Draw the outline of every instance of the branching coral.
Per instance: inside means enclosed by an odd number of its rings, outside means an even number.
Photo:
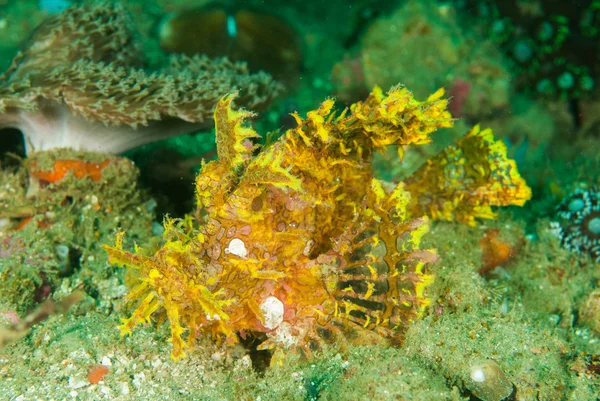
[[[258,133],[242,124],[252,113],[231,108],[232,97],[226,97],[217,104],[214,115],[216,126],[218,160],[203,165],[196,182],[197,204],[196,223],[191,216],[181,221],[166,220],[165,243],[155,254],[126,252],[121,246],[122,232],[114,247],[106,247],[111,263],[129,266],[140,271],[140,282],[127,298],[132,301],[141,300],[130,318],[123,320],[122,333],[127,335],[137,325],[148,321],[156,314],[170,323],[174,358],[181,357],[197,335],[204,332],[223,337],[231,343],[250,333],[265,333],[267,338],[259,349],[300,349],[309,354],[312,345],[337,340],[364,342],[379,339],[400,340],[408,324],[420,315],[429,302],[424,291],[434,278],[426,273],[427,265],[438,258],[434,252],[419,248],[420,239],[428,231],[428,219],[411,213],[411,196],[403,183],[394,186],[373,178],[370,155],[391,145],[407,146],[429,142],[431,132],[453,124],[441,89],[423,102],[417,102],[406,88],[395,87],[386,95],[377,87],[364,102],[357,103],[339,115],[332,111],[334,101],[327,100],[304,118],[294,113],[298,126],[289,130],[276,142],[258,151],[251,141]]]
[[[0,78],[0,128],[11,127],[21,130],[25,136],[27,152],[45,150],[58,147],[70,147],[74,149],[118,153],[148,142],[208,127],[214,105],[225,94],[235,89],[242,90],[239,102],[254,108],[265,106],[281,88],[264,73],[249,75],[244,64],[234,64],[226,60],[211,60],[205,57],[173,57],[169,68],[151,74],[139,68],[140,59],[121,7],[106,4],[93,7],[71,8],[45,22],[37,29],[25,50],[16,56],[11,67]]]

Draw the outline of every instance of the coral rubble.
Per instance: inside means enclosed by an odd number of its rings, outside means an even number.
[[[139,303],[131,317],[122,321],[121,331],[124,335],[156,313],[170,321],[174,357],[178,359],[201,331],[223,336],[232,344],[251,333],[265,333],[267,338],[258,348],[300,349],[309,354],[311,346],[346,336],[360,342],[383,337],[398,342],[407,326],[429,302],[423,291],[433,279],[426,271],[427,265],[437,259],[435,253],[418,248],[420,240],[427,230],[427,219],[419,209],[411,207],[411,195],[404,183],[394,186],[374,179],[370,162],[372,154],[391,145],[407,146],[428,143],[431,132],[453,124],[441,89],[422,102],[416,101],[406,88],[395,87],[385,96],[377,86],[366,101],[357,103],[339,115],[332,111],[334,100],[327,100],[304,118],[294,114],[298,127],[288,130],[279,140],[257,152],[251,140],[259,135],[241,124],[251,113],[231,109],[231,97],[224,98],[215,109],[218,160],[203,165],[196,182],[197,199],[196,226],[191,216],[179,222],[166,220],[165,243],[153,256],[141,251],[132,254],[122,249],[120,233],[115,247],[105,247],[113,264],[126,265],[139,270],[140,282],[127,297]],[[481,168],[479,206],[496,204],[498,193],[505,195],[501,204],[522,203],[520,196],[527,188],[515,170]],[[500,167],[508,164],[494,147],[482,147],[484,155],[473,160],[495,160]],[[475,217],[492,217],[492,213],[479,213],[476,206],[455,217],[468,222]],[[420,203],[423,193],[415,191],[415,198]],[[458,190],[458,202],[465,196]],[[427,179],[420,185],[431,185]]]
[[[141,69],[142,62],[122,8],[105,3],[97,6],[74,7],[50,18],[39,26],[23,51],[16,56],[8,70],[0,76],[0,128],[10,127],[20,129],[25,137],[27,153],[59,147],[70,147],[74,149],[118,153],[146,143],[210,126],[212,109],[221,96],[236,89],[241,91],[239,102],[254,108],[266,105],[281,88],[265,73],[249,74],[245,65],[232,63],[225,59],[212,60],[205,57],[173,57],[169,67],[152,73]]]
[[[36,304],[58,292],[65,294],[76,288],[83,286],[87,294],[96,299],[98,308],[105,311],[112,311],[114,298],[111,294],[119,284],[119,276],[106,262],[107,256],[99,244],[109,242],[117,228],[129,230],[138,241],[147,244],[152,232],[153,204],[136,184],[140,172],[129,159],[109,155],[60,149],[31,154],[17,171],[3,170],[0,175],[0,283],[3,289],[0,293],[0,302],[21,314],[29,312]],[[106,286],[106,281],[114,279],[117,285]]]

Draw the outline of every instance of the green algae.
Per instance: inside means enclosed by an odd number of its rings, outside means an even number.
[[[418,349],[417,355],[443,374],[452,383],[463,389],[467,387],[470,366],[481,360],[494,360],[512,380],[517,390],[518,399],[572,399],[577,392],[592,394],[600,390],[600,381],[591,372],[584,381],[582,376],[574,373],[582,355],[594,355],[600,353],[600,344],[587,334],[587,328],[576,325],[572,318],[584,296],[597,282],[598,270],[572,263],[577,259],[560,247],[558,239],[548,234],[549,227],[540,221],[538,241],[527,241],[511,261],[495,269],[486,279],[476,272],[482,264],[479,242],[487,228],[499,229],[504,234],[500,238],[514,244],[524,238],[523,222],[513,221],[508,213],[501,213],[499,220],[474,228],[445,223],[437,224],[425,241],[431,245],[438,244],[441,261],[434,269],[436,280],[430,293],[434,300],[433,313],[412,325],[409,330],[404,348],[410,350]],[[568,275],[563,282],[552,282],[555,274]],[[567,311],[571,318],[554,317],[561,311]],[[569,272],[555,273],[557,264]]]
[[[327,400],[348,400],[367,399],[390,400],[406,398],[437,400],[460,400],[457,389],[447,389],[442,376],[436,375],[399,349],[378,346],[352,348],[344,353],[326,353],[314,361],[305,361],[293,356],[284,365],[272,367],[262,375],[253,370],[250,359],[242,354],[236,356],[230,349],[217,345],[209,339],[200,339],[202,346],[190,353],[188,358],[175,362],[170,359],[164,331],[158,334],[145,327],[138,336],[121,338],[115,328],[118,323],[116,318],[90,314],[79,316],[73,315],[52,317],[23,341],[7,350],[7,357],[15,362],[9,367],[0,367],[0,376],[8,397],[15,397],[21,394],[52,393],[55,398],[65,398],[75,396],[79,399],[111,399],[120,400],[144,398],[222,400],[236,399]],[[90,366],[101,363],[109,367],[109,372],[101,384],[90,384],[87,380],[87,372]],[[29,355],[25,359],[18,355]]]
[[[511,220],[509,213],[502,213],[498,221],[474,228],[448,223],[437,223],[424,239],[427,245],[437,245],[441,260],[432,268],[437,278],[430,291],[433,302],[423,319],[413,322],[401,347],[347,345],[343,350],[325,349],[309,362],[291,354],[282,364],[258,372],[247,350],[219,345],[207,337],[199,337],[199,345],[185,358],[176,362],[170,360],[169,328],[165,324],[157,331],[151,327],[142,327],[134,336],[120,337],[116,329],[123,305],[108,316],[88,308],[75,308],[71,315],[53,317],[37,327],[23,340],[8,347],[0,359],[11,362],[11,367],[0,365],[0,378],[14,396],[51,390],[57,399],[75,394],[80,399],[141,399],[145,398],[223,400],[231,399],[340,400],[376,399],[465,400],[469,398],[469,374],[471,366],[481,361],[491,360],[497,363],[516,388],[516,400],[585,400],[600,391],[600,379],[587,368],[591,355],[600,354],[600,346],[584,327],[570,320],[568,325],[539,306],[555,297],[557,292],[537,289],[536,302],[524,301],[542,281],[518,286],[524,272],[551,271],[554,262],[574,258],[556,245],[558,241],[551,237],[527,244],[512,262],[498,268],[485,278],[476,272],[481,264],[479,242],[486,228],[502,229],[502,240],[517,241],[523,233],[523,224]],[[101,384],[89,384],[86,375],[90,365],[108,362],[110,372]],[[570,304],[576,311],[586,289],[579,289],[575,283],[569,293],[574,301]],[[580,265],[581,283],[585,283],[584,274],[598,274]],[[543,255],[533,267],[528,255],[532,257]]]

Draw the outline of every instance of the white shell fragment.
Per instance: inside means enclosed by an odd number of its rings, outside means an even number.
[[[264,318],[263,325],[267,328],[272,330],[276,328],[283,322],[284,306],[282,302],[278,299],[276,297],[270,296],[263,301],[260,305],[260,309]]]
[[[230,242],[228,246],[225,250],[226,255],[228,253],[241,257],[246,257],[248,253],[244,243],[241,239],[237,238],[233,238]]]
[[[471,365],[470,370],[470,381],[467,381],[466,386],[472,395],[476,396],[480,401],[505,401],[511,398],[515,391],[515,387],[511,381],[502,370],[499,365],[492,360],[486,360]]]
[[[473,381],[479,383],[481,383],[485,382],[485,373],[482,367],[480,366],[476,366],[478,367],[473,367],[473,369],[470,376]]]

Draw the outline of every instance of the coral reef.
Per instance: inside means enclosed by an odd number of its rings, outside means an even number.
[[[401,82],[412,90],[416,96],[423,97],[440,87],[446,87],[450,97],[450,110],[455,117],[469,117],[476,121],[481,121],[493,110],[505,109],[509,103],[510,75],[503,63],[501,55],[490,43],[476,38],[471,27],[461,28],[455,11],[451,6],[417,0],[412,0],[404,3],[391,15],[377,19],[366,30],[356,50],[357,54],[336,65],[333,75],[337,93],[342,99],[354,101],[356,96],[376,85],[387,87]],[[358,86],[362,78],[362,89]]]
[[[486,0],[470,0],[464,3],[476,15],[486,36],[498,44],[515,65],[517,72],[516,76],[519,86],[526,90],[534,89],[537,94],[555,97],[574,98],[588,96],[598,90],[595,80],[598,75],[600,63],[598,41],[600,33],[597,27],[600,20],[600,15],[597,2],[593,0],[584,0],[574,7],[570,3],[557,1],[532,1],[512,0],[499,2]]]
[[[561,221],[552,223],[552,227],[556,235],[560,237],[562,246],[576,253],[588,253],[596,263],[600,263],[600,193],[598,187],[593,187],[588,189],[577,188],[573,193],[563,199],[557,209],[557,215]]]
[[[1,146],[11,148],[0,159],[0,343],[10,342],[0,349],[0,398],[23,400],[41,398],[95,400],[179,399],[384,400],[595,400],[600,392],[600,268],[586,252],[570,252],[552,231],[549,218],[568,228],[569,220],[556,217],[557,199],[567,199],[575,182],[584,190],[599,184],[597,90],[576,101],[525,98],[526,91],[511,93],[519,82],[534,92],[533,82],[502,66],[516,56],[507,45],[502,60],[489,44],[500,18],[471,18],[487,4],[511,8],[510,15],[542,8],[546,20],[548,7],[567,9],[574,2],[519,0],[504,3],[485,0],[447,2],[369,0],[347,1],[247,0],[242,7],[252,10],[272,10],[295,27],[303,45],[304,68],[295,93],[260,116],[254,128],[268,139],[248,139],[237,152],[224,152],[228,144],[220,140],[218,154],[211,134],[184,135],[135,149],[135,164],[104,154],[58,151],[15,157],[8,137],[21,138],[16,128],[0,132]],[[373,176],[387,195],[402,186],[406,200],[406,221],[433,218],[463,221],[432,221],[418,248],[435,249],[439,262],[424,265],[423,274],[436,277],[423,290],[423,301],[431,304],[395,331],[384,324],[362,328],[358,310],[326,320],[333,303],[371,307],[393,300],[384,284],[384,263],[373,263],[376,279],[366,265],[342,276],[343,269],[333,269],[346,259],[355,264],[383,256],[384,243],[362,245],[352,242],[345,259],[319,264],[343,242],[333,243],[360,222],[383,215],[378,209],[365,216]],[[369,96],[371,83],[395,84],[398,79],[424,98],[439,86],[445,86],[454,127],[426,135],[431,144],[386,146],[385,153],[341,154],[339,127],[340,121],[353,121],[352,109],[341,119],[318,110],[305,114],[331,93],[330,67],[348,56],[344,79],[347,105]],[[167,14],[206,4],[211,0],[118,0],[132,16],[136,41],[122,47],[133,54],[121,67],[160,71],[169,59],[159,48],[159,22]],[[17,49],[44,16],[38,0],[0,0],[0,72],[4,71]],[[515,204],[493,185],[493,171],[511,172],[515,166],[495,162],[489,151],[514,159],[535,197],[522,208],[491,207],[497,219],[480,221],[476,214],[492,217],[483,193]],[[271,170],[257,164],[273,151],[285,154],[280,164],[302,189],[249,183],[251,172],[262,178]],[[187,322],[205,312],[187,291],[203,285],[218,302],[231,295],[234,302],[220,305],[229,320],[196,320],[201,327],[192,328]],[[185,220],[168,220],[166,234],[154,216],[162,216],[160,196],[173,196],[174,184],[188,188],[177,208],[164,208],[177,217],[197,210]],[[120,318],[129,318],[150,294],[155,297],[148,310],[159,307],[127,337],[115,330]],[[116,269],[100,244],[113,243],[117,228],[126,232],[119,254],[131,264],[144,259],[142,268]],[[167,302],[177,309],[187,358],[172,360],[173,344]],[[27,330],[48,304],[60,307],[75,288],[83,291],[83,299],[66,313],[56,313]],[[557,70],[571,71],[579,87],[580,71],[549,57],[534,78],[557,78]],[[202,159],[211,160],[218,156],[220,161],[206,164],[197,182],[207,185],[195,210],[192,184]],[[314,355],[308,360],[286,350],[285,339],[305,341]],[[243,130],[246,113],[231,105],[231,114],[216,125],[221,134],[239,118]],[[535,34],[536,25],[508,24],[514,39]],[[567,14],[569,35],[578,33],[569,15],[580,13],[594,17],[583,0]],[[482,140],[483,127],[490,127],[508,149],[492,140]],[[508,186],[516,194],[527,194],[521,180],[513,177]],[[299,316],[315,305],[317,317],[310,323]],[[243,160],[235,171],[224,167],[241,152]],[[271,357],[273,350],[256,350],[273,344],[286,361]],[[161,189],[148,185],[150,175],[166,183]],[[390,224],[383,219],[358,240]],[[457,142],[477,122],[479,133]],[[220,323],[231,331],[230,342],[218,332]],[[315,137],[321,126],[329,135],[327,143]],[[320,285],[325,285],[334,301],[324,300]],[[357,213],[343,207],[360,199]],[[386,112],[401,106],[396,100],[386,103]],[[362,58],[367,36],[371,59]],[[303,203],[316,200],[327,200],[311,209]],[[298,129],[291,111],[297,111],[302,127]],[[324,320],[334,325],[334,331],[322,330]],[[255,190],[262,193],[255,203],[249,201]],[[305,160],[313,151],[320,164]],[[144,282],[148,286],[142,294],[133,293]],[[410,107],[396,116],[411,118]],[[318,181],[313,177],[335,175],[334,179]],[[332,221],[326,228],[308,223]],[[345,185],[331,194],[320,190]],[[280,335],[291,325],[290,338]],[[478,38],[474,28],[485,25]]]
[[[106,263],[107,257],[99,244],[108,242],[117,228],[129,229],[137,240],[147,244],[152,232],[153,204],[136,184],[139,172],[132,162],[126,159],[103,154],[65,150],[56,150],[31,154],[20,168],[13,171],[6,169],[0,175],[0,282],[4,289],[0,294],[0,301],[20,313],[26,313],[37,303],[57,292],[67,294],[75,288],[83,286],[87,294],[96,299],[97,305],[101,310],[110,311],[116,298],[112,295],[119,286],[118,274],[112,277],[111,285],[103,284],[114,275],[114,270]]]
[[[600,277],[600,272],[589,265],[571,265],[578,260],[575,255],[560,247],[559,241],[549,235],[543,235],[542,240],[528,243],[526,252],[519,254],[510,273],[510,281],[482,278],[476,271],[480,263],[478,240],[485,228],[439,221],[421,241],[424,248],[437,247],[441,262],[430,266],[437,279],[426,291],[433,303],[422,318],[410,324],[403,347],[375,346],[361,347],[349,346],[342,352],[329,346],[309,361],[290,355],[282,365],[277,364],[264,371],[257,371],[256,361],[242,349],[215,343],[209,336],[198,336],[195,348],[187,350],[190,357],[174,361],[169,358],[168,325],[158,329],[146,324],[138,326],[134,335],[121,338],[115,327],[122,312],[106,316],[95,313],[54,316],[34,328],[28,336],[5,349],[0,374],[5,396],[15,398],[22,394],[52,394],[58,399],[76,396],[84,400],[112,399],[123,400],[156,398],[217,400],[230,399],[279,399],[303,401],[316,398],[324,400],[357,400],[365,398],[390,401],[399,399],[465,401],[472,394],[468,387],[472,366],[480,361],[494,361],[517,388],[515,399],[552,400],[556,399],[593,400],[600,389],[600,376],[597,372],[600,349],[597,339],[582,328],[559,325],[553,315],[545,312],[535,317],[530,295],[535,293],[538,308],[565,305],[573,293],[594,286]],[[485,221],[485,226],[503,229],[508,236],[522,237],[522,224],[510,218],[510,213],[500,212],[497,221]],[[95,364],[109,365],[110,373],[101,384],[93,385],[88,382],[89,367]],[[562,284],[555,279],[554,269],[565,266]],[[547,272],[551,281],[541,278]]]
[[[411,207],[411,196],[403,182],[394,187],[372,178],[371,155],[391,145],[405,146],[428,143],[431,132],[453,124],[441,89],[422,102],[417,102],[405,88],[395,87],[385,96],[377,86],[366,101],[355,104],[339,115],[332,111],[333,101],[328,100],[304,119],[294,113],[298,126],[254,156],[256,131],[241,125],[252,113],[231,110],[231,97],[224,98],[215,109],[218,160],[203,165],[196,182],[199,228],[194,229],[191,217],[179,222],[168,220],[165,226],[165,245],[153,255],[126,252],[121,248],[122,233],[118,236],[116,246],[107,248],[111,263],[130,266],[139,271],[141,283],[127,296],[131,300],[141,300],[130,318],[124,320],[121,329],[124,335],[156,313],[170,321],[174,358],[181,357],[200,331],[223,335],[231,344],[252,333],[265,333],[267,338],[258,349],[299,349],[310,355],[310,346],[346,335],[358,340],[371,339],[374,332],[398,342],[409,322],[415,319],[428,302],[423,290],[433,278],[425,273],[426,264],[436,260],[435,254],[418,248],[419,240],[427,230],[426,214],[472,222],[475,217],[494,217],[488,210],[490,204],[522,204],[527,188],[515,169],[480,170],[485,179],[472,182],[477,206],[467,206],[458,213],[441,216],[427,208]],[[510,165],[494,147],[479,146],[483,156],[467,157],[466,168],[484,158],[499,166]],[[414,181],[431,186],[428,173]],[[415,190],[415,205],[422,205],[423,193]],[[465,195],[457,190],[457,200]],[[187,330],[187,343],[181,336]]]
[[[458,122],[452,134],[456,139],[475,123],[493,129],[496,134],[507,143],[509,156],[515,159],[522,171],[545,165],[548,153],[569,147],[551,145],[550,140],[562,130],[556,126],[557,114],[547,109],[548,105],[531,98],[523,91],[516,92],[517,86],[511,75],[510,61],[487,34],[478,34],[476,21],[471,20],[460,4],[452,2],[430,2],[419,0],[411,0],[400,4],[394,13],[377,19],[366,29],[357,46],[333,67],[332,77],[335,93],[343,101],[350,102],[361,97],[373,84],[386,85],[402,82],[418,96],[424,96],[438,87],[445,87],[449,98],[449,110],[453,116],[462,120],[465,125],[464,131]],[[405,167],[396,165],[386,166],[387,170]],[[564,135],[571,145],[573,141],[572,135]],[[581,106],[574,115],[581,119]],[[568,121],[574,118],[566,111]]]
[[[209,127],[212,109],[221,96],[238,88],[241,92],[238,102],[258,109],[268,103],[280,89],[266,73],[249,74],[244,64],[233,64],[225,59],[211,60],[205,57],[173,57],[168,68],[152,73],[140,69],[141,61],[123,8],[108,4],[74,7],[48,19],[38,27],[24,50],[16,56],[8,70],[0,76],[0,128],[12,127],[21,130],[25,138],[27,153],[59,147],[70,147],[74,149],[118,153],[149,142]]]

